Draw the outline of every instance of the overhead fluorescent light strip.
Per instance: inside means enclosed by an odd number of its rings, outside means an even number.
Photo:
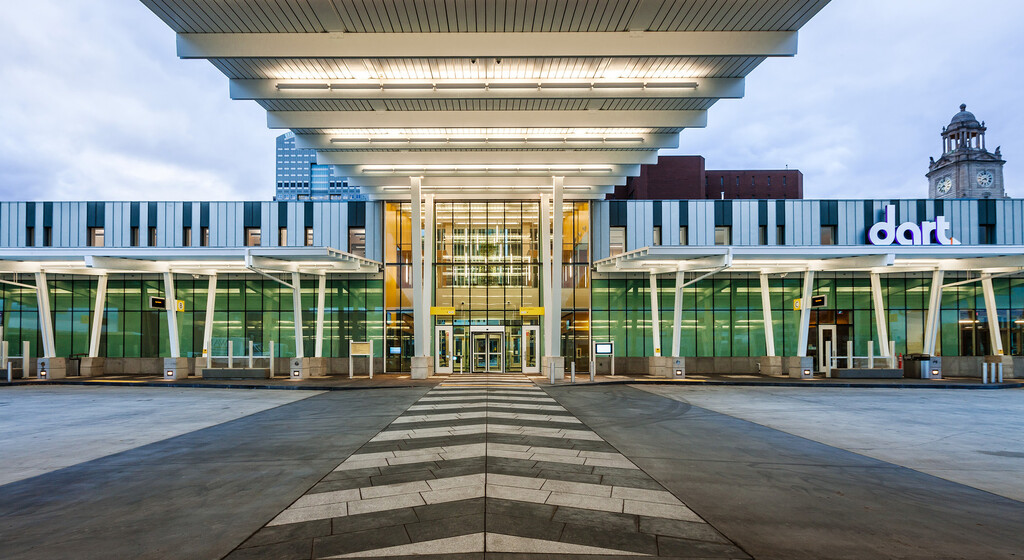
[[[275,85],[278,90],[327,90],[331,88],[330,84],[326,83],[296,82],[290,82],[286,83],[279,83]]]

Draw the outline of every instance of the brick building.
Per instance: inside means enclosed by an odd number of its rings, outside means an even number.
[[[607,196],[609,199],[803,199],[803,174],[798,170],[706,170],[703,156],[659,156],[657,164],[642,165],[640,175],[628,179],[626,185],[617,186],[614,193]]]

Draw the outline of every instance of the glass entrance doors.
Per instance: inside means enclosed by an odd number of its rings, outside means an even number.
[[[474,372],[498,373],[503,372],[504,366],[503,353],[504,337],[502,332],[472,332],[472,341],[471,345],[473,354],[472,361]]]
[[[838,341],[836,325],[818,325],[818,344],[816,357],[818,364],[818,372],[823,373],[826,371],[826,360],[828,355],[834,356],[839,352],[838,347]]]

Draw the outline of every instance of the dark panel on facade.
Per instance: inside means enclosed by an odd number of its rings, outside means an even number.
[[[43,202],[43,227],[52,227],[53,223],[53,202]]]
[[[732,226],[732,200],[716,200],[714,203],[714,212],[715,226]]]
[[[259,202],[243,202],[243,219],[244,227],[249,228],[257,228],[261,227],[261,208]]]
[[[313,220],[314,213],[313,210],[313,202],[304,202],[304,217],[305,227],[313,227],[314,218]]]
[[[278,227],[288,227],[288,202],[278,202]]]
[[[830,200],[824,200],[819,202],[820,222],[820,226],[838,226],[838,201]]]
[[[365,227],[366,221],[366,207],[365,202],[355,202],[347,202],[348,222],[349,227]]]
[[[776,225],[786,225],[786,221],[785,204],[783,200],[776,200]]]
[[[34,227],[36,220],[36,202],[26,202],[26,223],[28,227]]]
[[[200,202],[200,227],[210,227],[210,202]]]
[[[758,225],[768,225],[768,201],[764,200],[760,200],[758,203]]]
[[[663,201],[655,201],[653,205],[653,227],[662,227],[662,215]]]
[[[192,227],[193,215],[192,202],[183,202],[183,207],[182,214],[183,222],[182,220],[183,227]]]
[[[627,226],[627,216],[626,203],[623,201],[612,201],[609,205],[609,226],[614,227]]]
[[[679,226],[688,226],[688,205],[686,201],[679,201]]]
[[[130,227],[139,227],[140,221],[140,211],[141,202],[130,202]]]
[[[158,220],[158,209],[159,207],[157,202],[148,202],[148,227],[156,227]]]

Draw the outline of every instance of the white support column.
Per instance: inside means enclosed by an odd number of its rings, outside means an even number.
[[[164,271],[163,275],[165,292],[165,302],[169,339],[169,349],[172,358],[181,358],[180,350],[176,303],[176,294],[173,277],[173,273]]]
[[[673,319],[673,328],[671,357],[680,357],[681,341],[681,321],[683,293],[682,286],[685,280],[685,273],[682,271],[677,271],[675,277],[674,296]]]
[[[108,275],[102,274],[98,278],[96,297],[95,301],[92,327],[90,336],[89,357],[98,357],[105,307],[105,303],[108,281]]]
[[[323,356],[323,338],[326,290],[326,273],[321,273],[318,279],[317,304],[316,317],[315,348],[314,353],[315,357],[319,358]]]
[[[760,276],[760,283],[762,310],[766,347],[766,356],[776,356],[770,294],[770,286],[769,279],[767,274],[762,273]]]
[[[552,311],[548,317],[548,329],[549,343],[546,357],[561,357],[561,307],[563,247],[563,195],[564,177],[553,177],[552,199],[553,203],[552,215],[551,262],[551,274],[550,278]]]
[[[998,316],[998,310],[993,289],[992,279],[990,275],[983,275],[981,280],[985,304],[990,340],[990,347],[994,355],[1004,355]]]
[[[426,320],[422,312],[422,292],[421,288],[423,279],[422,256],[422,234],[421,177],[410,177],[410,192],[412,235],[412,272],[414,329],[414,356],[419,357],[425,355],[425,341],[422,337],[423,325]]]
[[[942,286],[944,279],[944,271],[940,269],[933,272],[929,296],[929,302],[926,317],[926,323],[924,335],[923,353],[934,356],[937,339],[937,330],[941,308]]]
[[[879,352],[881,357],[890,357],[890,347],[888,333],[887,314],[882,296],[880,282],[880,273],[870,273],[870,281],[872,293],[873,307],[875,315],[876,328],[879,340]]]
[[[659,303],[658,299],[657,276],[653,271],[649,276],[650,284],[651,308],[652,334],[652,339],[654,351],[654,356],[658,357],[662,356],[660,329]]]
[[[203,350],[206,357],[212,356],[212,332],[214,319],[217,284],[217,274],[211,274],[208,279],[208,285],[203,337]]]
[[[301,280],[301,275],[294,271],[291,275],[293,298],[293,313],[294,325],[295,353],[297,358],[304,358],[304,354],[302,328]]]
[[[424,233],[422,237],[424,246],[423,251],[423,270],[421,290],[422,290],[421,301],[422,308],[419,312],[423,320],[419,322],[421,330],[416,336],[423,339],[423,356],[429,356],[433,354],[432,336],[433,318],[429,310],[432,305],[433,285],[433,266],[436,252],[434,246],[434,213],[433,209],[434,195],[429,194],[424,197]]]
[[[810,302],[813,291],[815,271],[809,270],[804,273],[803,286],[803,291],[801,301],[801,309],[798,340],[797,356],[802,357],[807,357],[807,346],[809,331],[809,326]]]
[[[552,304],[552,288],[551,275],[552,277],[550,238],[549,229],[550,225],[549,196],[543,193],[540,197],[540,219],[539,224],[540,232],[541,254],[542,272],[541,270],[542,299],[545,310],[542,338],[544,345],[540,356],[551,356],[550,341],[550,317],[556,313]]]
[[[43,346],[41,357],[45,357],[50,358],[55,357],[55,349],[53,328],[46,273],[42,272],[37,272],[35,276],[37,296],[37,304],[39,316],[41,335]]]

